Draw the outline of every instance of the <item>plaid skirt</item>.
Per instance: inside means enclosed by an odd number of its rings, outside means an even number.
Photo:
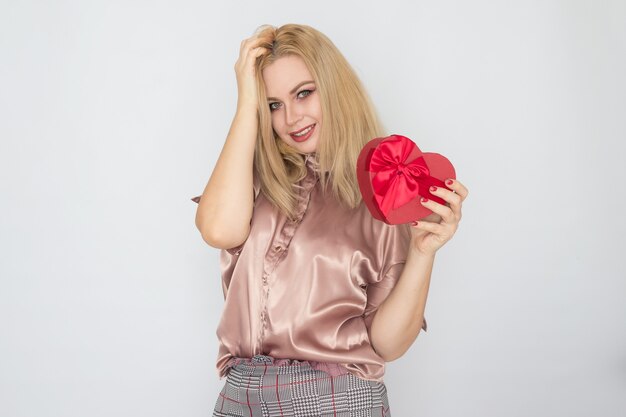
[[[339,417],[366,416],[387,417],[391,416],[385,383],[362,379],[350,373],[336,376],[317,369],[313,369],[307,361],[287,360],[280,359],[280,365],[274,365],[275,358],[265,355],[256,355],[249,360],[239,363],[230,368],[224,385],[217,399],[212,417],[235,416],[263,417],[284,416],[294,416]]]

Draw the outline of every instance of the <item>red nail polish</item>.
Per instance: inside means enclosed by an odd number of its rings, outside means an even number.
[[[422,197],[421,200],[423,203],[428,202],[428,199],[424,197]]]
[[[413,226],[417,226],[418,225],[418,221],[413,221],[412,224]]]
[[[453,181],[452,179],[448,179],[446,182],[446,185],[452,185]]]
[[[437,187],[435,186],[431,186],[430,188],[430,192],[435,192],[437,189]]]

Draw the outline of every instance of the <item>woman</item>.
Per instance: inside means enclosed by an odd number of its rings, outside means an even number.
[[[391,415],[384,380],[385,362],[397,359],[410,347],[421,329],[427,329],[424,311],[435,252],[454,235],[461,216],[461,205],[469,191],[458,181],[447,182],[449,189],[431,191],[448,202],[445,206],[431,201],[422,203],[434,213],[417,224],[392,226],[372,218],[361,198],[355,170],[358,153],[369,140],[385,135],[368,95],[349,64],[327,37],[309,26],[289,24],[276,28],[263,25],[254,36],[241,42],[240,56],[235,66],[238,86],[237,111],[216,166],[202,195],[193,199],[199,203],[195,222],[207,244],[221,249],[220,258],[225,305],[217,331],[220,344],[217,365],[219,378],[228,377],[215,405],[214,416],[247,415],[254,416],[295,415],[299,416],[350,415]]]

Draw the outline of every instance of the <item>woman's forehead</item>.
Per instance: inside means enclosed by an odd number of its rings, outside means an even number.
[[[297,56],[288,56],[280,58],[268,66],[263,71],[263,78],[265,83],[268,96],[288,95],[293,88],[305,81],[314,81],[303,59]]]

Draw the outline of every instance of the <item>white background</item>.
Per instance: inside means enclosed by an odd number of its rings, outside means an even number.
[[[196,204],[189,199],[203,191],[232,122],[237,96],[234,68],[241,41],[262,24],[305,23],[322,31],[340,48],[364,82],[389,131],[411,137],[425,151],[442,153],[454,163],[459,180],[470,189],[457,235],[437,253],[426,311],[429,327],[402,358],[388,364],[385,378],[393,416],[625,416],[626,410],[626,302],[624,162],[626,126],[626,4],[620,1],[318,1],[314,2],[104,1],[3,1],[0,5],[0,416],[209,416],[222,385],[214,369],[217,350],[215,331],[223,304],[217,250],[206,245],[194,225]]]

